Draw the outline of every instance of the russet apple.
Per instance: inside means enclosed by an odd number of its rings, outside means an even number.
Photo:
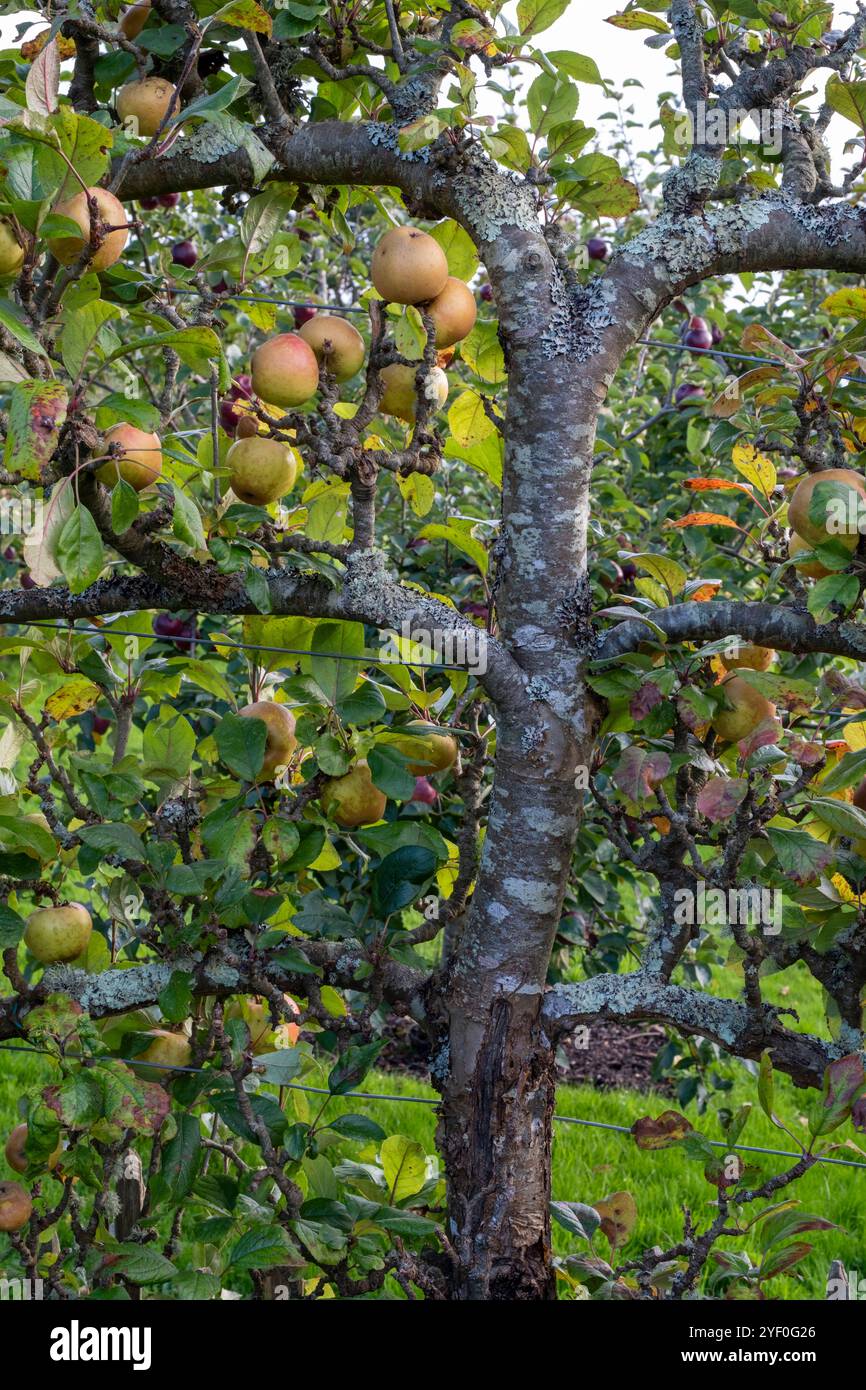
[[[79,258],[90,241],[91,227],[89,198],[95,199],[99,218],[105,225],[116,229],[106,233],[101,244],[89,262],[88,270],[102,271],[116,263],[122,254],[128,238],[128,224],[123,204],[109,190],[91,186],[86,192],[82,190],[56,206],[53,212],[74,222],[80,227],[80,236],[61,236],[49,239],[48,248],[61,264],[68,265]]]
[[[312,349],[319,365],[331,373],[337,381],[345,381],[357,374],[363,364],[365,355],[365,344],[361,335],[354,326],[344,319],[333,315],[317,314],[302,325],[298,334]]]
[[[719,737],[730,742],[736,742],[746,738],[756,730],[762,723],[775,717],[777,708],[739,674],[728,675],[719,685],[730,708],[721,710],[712,717],[711,725]]]
[[[408,226],[391,228],[378,242],[371,261],[371,278],[376,289],[386,302],[406,304],[419,304],[434,299],[444,289],[448,276],[448,265],[444,251],[435,239],[419,229]]]
[[[794,562],[794,568],[800,573],[808,577],[817,579],[825,577],[831,573],[816,559],[797,563],[796,556],[805,552],[810,552],[815,548],[800,537],[796,532],[792,531],[788,543],[788,551],[790,559]]]
[[[5,218],[0,220],[0,277],[18,274],[25,258],[25,249],[20,245],[10,222]]]
[[[267,733],[264,760],[260,775],[270,779],[279,767],[287,765],[297,746],[297,740],[295,734],[295,718],[287,706],[270,701],[256,701],[238,710],[239,717],[261,720],[266,725]]]
[[[350,829],[377,822],[383,817],[388,798],[373,783],[369,767],[365,759],[359,759],[347,774],[327,781],[321,797],[322,803],[327,812],[340,827]]]
[[[259,998],[239,997],[228,1001],[224,1013],[225,1019],[242,1018],[249,1030],[251,1049],[256,1056],[296,1045],[300,1034],[300,1025],[283,1019],[275,1028],[272,1023],[268,1002]],[[300,1015],[299,1007],[289,994],[284,994],[287,1006],[293,1014]]]
[[[22,1229],[28,1222],[33,1210],[31,1198],[21,1185],[13,1181],[1,1181],[0,1186],[0,1232],[13,1233]]]
[[[386,740],[395,746],[408,760],[408,769],[416,778],[447,770],[455,763],[458,751],[457,741],[452,735],[431,733],[425,729],[420,729],[415,735],[395,733]],[[417,726],[407,725],[410,729]]]
[[[74,960],[86,949],[92,933],[92,918],[86,907],[75,901],[63,906],[39,909],[29,915],[24,936],[25,944],[33,956],[43,964],[65,963]]]
[[[831,514],[816,521],[810,517],[810,508],[814,491],[821,484],[837,484],[834,493],[849,489],[856,493],[858,510],[866,501],[866,480],[862,474],[850,469],[826,469],[808,475],[799,482],[790,499],[788,506],[788,523],[800,537],[814,547],[830,540],[837,540],[851,553],[857,548],[860,532],[856,529],[845,529],[845,517],[841,523],[843,530],[830,530]]]
[[[168,113],[174,92],[173,84],[160,77],[150,76],[140,80],[127,83],[119,91],[116,103],[117,111],[122,123],[133,122],[133,132],[146,137],[153,136],[159,129]]]
[[[435,344],[437,348],[447,348],[465,338],[476,323],[477,307],[474,295],[463,281],[450,275],[443,289],[429,304],[426,309],[433,321],[435,328]]]
[[[381,369],[380,376],[385,386],[379,405],[379,413],[387,415],[392,415],[409,423],[413,423],[416,417],[417,401],[415,383],[418,366],[393,363]],[[425,393],[435,411],[443,407],[448,395],[448,379],[442,368],[432,367],[426,374]]]
[[[738,647],[736,656],[730,656],[725,653],[721,654],[720,661],[727,671],[743,668],[758,671],[766,671],[776,658],[775,650],[763,646],[748,644],[742,644]]]
[[[134,40],[143,29],[151,12],[151,0],[139,0],[121,14],[118,22],[120,30],[128,40]]]
[[[143,1080],[155,1080],[172,1076],[172,1067],[185,1067],[191,1065],[192,1051],[189,1039],[185,1034],[159,1028],[148,1030],[148,1035],[153,1039],[144,1050],[136,1055],[132,1069]]]
[[[28,1133],[28,1127],[26,1123],[21,1123],[14,1128],[9,1135],[5,1147],[5,1153],[6,1161],[13,1170],[22,1174],[26,1172],[28,1165],[28,1160],[26,1152],[26,1144]],[[57,1147],[47,1160],[45,1165],[50,1169],[55,1168],[62,1152],[62,1143],[58,1142]]]
[[[277,500],[292,490],[297,474],[297,466],[293,453],[283,443],[255,435],[238,438],[227,452],[226,462],[230,470],[231,488],[240,501],[254,505],[263,505]]]
[[[108,452],[111,445],[121,446],[122,453],[106,461],[96,472],[97,479],[112,489],[118,481],[118,476],[139,492],[147,488],[160,477],[164,465],[159,435],[143,431],[126,423],[119,423],[108,429],[103,436],[103,452]]]
[[[251,364],[252,389],[260,398],[283,408],[297,407],[310,399],[318,388],[319,369],[315,354],[307,341],[297,333],[285,333],[268,340],[254,352]]]

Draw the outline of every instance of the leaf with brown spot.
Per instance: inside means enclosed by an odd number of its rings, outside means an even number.
[[[754,502],[759,502],[752,490],[744,484],[738,483],[731,480],[716,478],[697,477],[684,480],[682,485],[691,491],[736,490],[743,492]]]
[[[752,323],[746,328],[741,337],[741,344],[746,351],[768,353],[786,364],[798,368],[804,368],[808,363],[794,350],[759,323]]]
[[[31,381],[14,386],[10,396],[9,423],[4,452],[4,468],[31,482],[40,483],[56,448],[61,428],[66,419],[68,398],[65,387],[58,381]]]
[[[601,1229],[614,1249],[623,1246],[629,1238],[637,1222],[637,1208],[634,1198],[629,1192],[619,1191],[593,1204],[601,1219]]]
[[[631,1132],[639,1149],[649,1151],[666,1148],[682,1139],[693,1127],[686,1117],[673,1110],[668,1110],[656,1117],[644,1116],[635,1121],[631,1128]]]
[[[709,512],[692,512],[681,518],[673,520],[669,519],[664,523],[665,528],[680,529],[693,526],[703,526],[716,525],[737,530],[744,534],[749,534],[728,516]]]
[[[743,395],[749,388],[766,380],[778,378],[780,369],[772,366],[762,366],[745,373],[734,381],[729,382],[708,407],[707,413],[715,418],[729,419],[743,405]]]
[[[91,708],[99,700],[101,693],[99,687],[85,677],[79,675],[71,678],[58,688],[45,702],[44,711],[57,721],[79,715]]]

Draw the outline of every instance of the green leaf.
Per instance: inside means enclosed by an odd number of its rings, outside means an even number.
[[[173,969],[169,982],[158,995],[159,1007],[165,1019],[171,1023],[183,1023],[190,1015],[192,1000],[191,977],[187,972]]]
[[[605,86],[594,59],[584,55],[564,50],[559,50],[545,53],[546,58],[558,69],[574,80]]]
[[[556,77],[543,72],[532,83],[527,94],[527,106],[531,129],[535,135],[544,136],[556,125],[569,120],[575,115],[579,98],[579,88],[566,78]]]
[[[807,602],[808,611],[817,623],[828,623],[848,613],[859,600],[859,582],[857,576],[850,574],[832,574],[818,580],[810,590]]]
[[[777,866],[782,873],[790,875],[798,883],[805,883],[814,880],[836,856],[833,847],[818,840],[804,831],[768,827],[767,835],[777,860]]]
[[[59,535],[56,551],[56,560],[72,594],[80,593],[98,578],[106,562],[102,539],[90,511],[80,504],[75,506]]]
[[[426,1155],[420,1144],[404,1135],[392,1135],[383,1142],[380,1152],[380,1159],[389,1192],[391,1205],[417,1194],[426,1182]]]
[[[373,1142],[378,1143],[386,1138],[386,1132],[374,1121],[365,1115],[348,1113],[340,1116],[329,1123],[328,1127],[345,1138],[365,1142]]]
[[[151,1246],[129,1244],[119,1246],[120,1258],[114,1262],[112,1268],[133,1283],[141,1285],[160,1283],[170,1280],[177,1272],[176,1266]]]
[[[0,322],[19,343],[29,351],[38,356],[43,357],[47,355],[45,350],[33,331],[27,323],[23,311],[15,304],[4,298],[0,298]]]
[[[386,1044],[385,1039],[379,1039],[373,1042],[361,1045],[351,1045],[345,1049],[328,1077],[328,1089],[332,1095],[343,1095],[360,1085],[369,1070],[373,1065],[379,1053]]]
[[[446,219],[436,224],[431,234],[445,253],[450,275],[466,282],[470,281],[477,271],[479,262],[475,246],[470,236],[460,224],[450,219]]]
[[[537,34],[550,27],[568,8],[570,0],[519,0],[517,7],[517,22],[520,35],[524,38]]]
[[[490,320],[480,320],[460,345],[461,356],[475,374],[483,380],[492,384],[497,384],[505,380],[506,375],[504,356],[498,336],[498,323]]]
[[[107,322],[122,317],[124,310],[119,306],[97,299],[89,302],[67,316],[59,342],[64,365],[70,376],[74,379],[79,375],[89,355],[98,346],[101,334]]]
[[[818,797],[807,802],[808,808],[822,823],[830,828],[836,835],[858,840],[866,839],[866,814],[853,804],[832,798]]]
[[[420,896],[422,886],[436,873],[437,861],[431,850],[418,846],[404,846],[386,856],[371,876],[373,910],[377,916],[386,919],[394,913],[413,902]]]
[[[121,478],[115,483],[111,493],[111,526],[117,536],[122,536],[137,518],[139,511],[139,503],[138,492],[125,480]]]
[[[827,82],[825,90],[825,100],[831,108],[866,132],[866,80],[848,82],[833,74]]]
[[[198,1174],[202,1156],[200,1121],[197,1115],[179,1113],[175,1117],[178,1131],[163,1149],[160,1171],[160,1175],[172,1204],[177,1204],[188,1195]]]
[[[670,27],[665,20],[658,16],[639,10],[632,10],[622,14],[618,14],[608,18],[606,22],[626,30],[635,30],[646,28],[658,33],[670,33]]]
[[[221,721],[217,727],[214,735],[220,758],[234,775],[246,781],[254,781],[262,769],[267,739],[267,728],[263,720],[244,717],[229,713]]]
[[[348,697],[354,690],[363,662],[343,659],[332,659],[322,653],[335,653],[339,658],[361,657],[365,649],[363,624],[353,622],[328,622],[317,623],[311,643],[311,666],[313,676],[329,703],[334,706]]]
[[[51,460],[58,441],[60,430],[66,418],[68,397],[64,385],[56,380],[40,381],[20,382],[11,391],[9,410],[9,423],[4,452],[4,467],[29,481],[38,483],[42,482],[42,470]]]
[[[147,863],[147,857],[144,845],[139,835],[131,826],[121,823],[105,823],[100,825],[82,826],[77,832],[83,843],[92,848],[141,863]]]
[[[250,256],[258,254],[269,246],[274,236],[286,222],[296,196],[296,189],[287,189],[282,185],[275,185],[252,198],[248,202],[241,222],[240,233],[241,239]]]
[[[244,1233],[231,1250],[228,1260],[228,1267],[234,1270],[267,1269],[280,1266],[302,1266],[307,1262],[282,1226],[272,1224],[254,1226]]]
[[[26,925],[25,921],[15,911],[4,904],[0,904],[0,951],[15,947],[23,937]]]
[[[375,746],[368,752],[367,759],[374,785],[391,798],[399,800],[408,800],[413,794],[415,787],[415,777],[407,771],[407,760],[399,750],[384,743]]]

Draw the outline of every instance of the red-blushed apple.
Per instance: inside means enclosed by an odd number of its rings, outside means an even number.
[[[481,288],[479,292],[480,298],[485,302],[492,302],[494,295],[493,289],[491,284],[485,283]]]
[[[433,299],[444,289],[448,276],[448,263],[444,252],[436,240],[418,228],[407,226],[393,228],[384,234],[377,244],[371,263],[371,278],[376,289],[386,302],[406,304],[421,304]]]
[[[251,376],[253,390],[262,400],[284,408],[296,407],[306,402],[315,394],[319,381],[319,366],[312,348],[299,334],[288,333],[275,336],[257,348],[252,357]]]
[[[609,254],[610,249],[608,244],[603,238],[597,237],[593,237],[588,240],[586,247],[588,255],[591,260],[602,261],[606,260]]]
[[[684,382],[676,389],[675,396],[675,402],[677,406],[682,406],[686,404],[695,404],[699,400],[705,397],[705,392],[704,387],[696,383]]]
[[[706,320],[700,316],[694,315],[690,318],[688,327],[683,337],[683,343],[693,351],[695,356],[713,347],[713,339],[711,330]]]
[[[61,264],[69,265],[80,257],[91,240],[91,222],[89,200],[95,200],[99,219],[114,230],[106,233],[100,245],[90,260],[88,270],[100,271],[108,268],[117,262],[122,254],[129,235],[127,219],[123,204],[108,190],[96,186],[76,193],[73,197],[58,204],[54,209],[55,213],[76,223],[80,229],[80,235],[64,235],[48,239],[48,248]]]
[[[158,435],[144,431],[126,423],[118,423],[104,433],[102,453],[114,452],[116,456],[105,461],[96,472],[97,479],[109,488],[113,488],[120,477],[138,492],[150,487],[161,475],[163,463],[161,441]]]
[[[302,305],[298,304],[293,307],[293,317],[296,329],[299,330],[316,316],[317,311],[315,307],[307,305]]]
[[[414,790],[411,799],[413,801],[431,805],[437,801],[438,797],[438,793],[435,788],[426,777],[421,776],[416,778]]]

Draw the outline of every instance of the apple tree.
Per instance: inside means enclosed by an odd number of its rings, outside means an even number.
[[[0,935],[7,988],[0,1000],[0,1039],[45,1053],[46,1083],[26,1097],[6,1157],[24,1181],[0,1183],[0,1223],[22,1268],[48,1278],[55,1295],[160,1284],[178,1298],[289,1289],[292,1296],[538,1300],[564,1296],[679,1297],[731,1278],[752,1295],[809,1251],[790,1236],[829,1225],[821,1216],[777,1219],[763,1266],[726,1252],[706,1283],[715,1246],[747,1212],[811,1168],[841,1125],[863,1126],[866,828],[861,526],[866,235],[861,212],[864,10],[835,30],[831,6],[806,0],[674,0],[612,14],[611,37],[638,28],[678,66],[680,94],[660,100],[656,147],[636,157],[623,121],[592,129],[577,116],[581,88],[621,82],[586,54],[543,46],[568,0],[519,0],[512,23],[501,4],[262,0],[144,0],[121,14],[112,0],[47,7],[43,29],[0,57],[0,379],[4,406],[0,853]],[[576,1193],[553,1211],[577,1242],[602,1229],[611,1253],[552,1258],[550,1216],[555,1053],[562,1038],[601,1019],[661,1022],[705,1063],[740,1057],[759,1067],[759,1100],[774,1117],[773,1071],[818,1091],[796,1164],[770,1179],[716,1153],[678,1110],[637,1122],[634,1141],[702,1161],[717,1214],[685,1224],[682,1242],[617,1261],[635,1226],[632,1196]],[[438,1158],[335,1101],[364,1084],[396,1010],[426,1031],[439,1095]],[[768,972],[805,967],[823,991],[829,1026],[813,1036],[763,997]],[[834,183],[827,131],[847,124],[853,167]],[[705,989],[721,962],[738,972],[738,999]]]

